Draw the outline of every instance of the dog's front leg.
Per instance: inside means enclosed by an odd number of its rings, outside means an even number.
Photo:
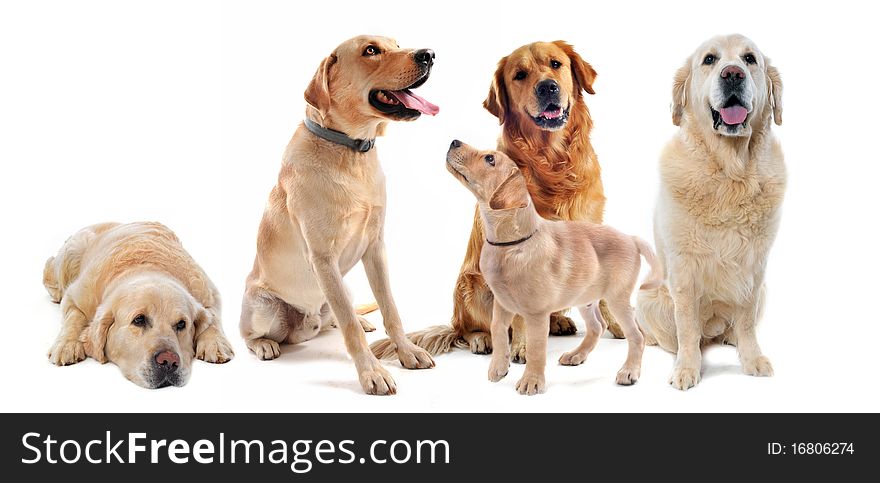
[[[508,331],[514,318],[514,314],[503,307],[498,301],[496,296],[493,303],[493,312],[490,331],[491,331],[493,350],[488,376],[489,380],[493,382],[497,382],[504,378],[508,373],[510,364],[510,355],[511,345],[508,339]]]
[[[360,382],[365,392],[369,394],[381,395],[396,394],[396,386],[389,372],[382,366],[369,349],[363,329],[358,320],[343,283],[343,278],[339,268],[337,256],[327,254],[320,254],[310,253],[310,260],[318,282],[342,331],[346,347],[355,364],[359,377]]]
[[[48,352],[48,357],[53,364],[61,366],[74,364],[85,359],[86,353],[81,336],[82,332],[88,327],[89,321],[81,310],[68,298],[62,299],[62,309],[64,316],[61,329],[53,345]]]
[[[516,389],[520,394],[531,395],[545,392],[545,374],[548,338],[550,321],[550,313],[537,315],[524,315],[527,342],[526,346],[527,356],[526,367],[523,375],[516,385]]]
[[[756,332],[757,324],[762,314],[765,297],[763,270],[755,278],[755,287],[748,303],[735,309],[732,322],[736,344],[744,374],[759,376],[773,376],[773,368],[768,358],[763,355],[757,340]]]
[[[413,343],[406,337],[396,305],[391,294],[384,241],[379,237],[370,244],[362,258],[363,263],[368,280],[381,312],[386,332],[397,348],[398,357],[402,365],[409,369],[422,369],[434,367],[434,362],[429,353]]]
[[[688,270],[685,268],[672,272],[670,277],[671,295],[673,300],[677,341],[677,355],[674,368],[669,383],[674,387],[681,390],[686,390],[698,384],[700,380],[701,362],[701,350],[700,345],[702,330],[700,326],[698,301],[695,282]]]

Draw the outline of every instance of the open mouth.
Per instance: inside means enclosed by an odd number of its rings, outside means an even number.
[[[404,89],[398,90],[377,89],[370,92],[369,97],[369,104],[384,114],[403,119],[413,119],[418,118],[421,114],[436,115],[439,111],[439,107],[414,93],[412,91],[425,83],[429,77],[430,71],[426,71],[424,75],[413,84]]]
[[[541,113],[536,116],[531,116],[537,126],[543,129],[553,130],[558,129],[565,125],[569,116],[569,107],[564,109],[559,105],[551,103],[547,105]]]
[[[717,130],[722,124],[729,128],[734,128],[745,125],[748,119],[749,111],[736,96],[731,96],[718,111],[710,106],[713,118],[713,128]]]

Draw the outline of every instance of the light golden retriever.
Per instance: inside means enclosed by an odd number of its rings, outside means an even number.
[[[582,93],[594,94],[593,84],[597,74],[593,67],[577,53],[571,45],[563,41],[533,43],[521,46],[499,61],[483,107],[497,118],[502,127],[497,148],[515,161],[523,173],[536,209],[542,217],[554,220],[580,220],[602,223],[605,201],[600,166],[590,141],[593,122]],[[436,326],[410,334],[412,340],[433,354],[447,352],[455,345],[477,354],[492,353],[490,330],[493,296],[480,271],[479,262],[484,237],[479,212],[475,210],[473,225],[453,296],[454,306],[451,325]],[[513,321],[513,338],[512,361],[526,362],[526,342],[521,317]],[[573,334],[577,330],[573,321],[561,311],[552,315],[549,332],[555,335]],[[386,338],[370,346],[379,358],[391,358],[394,354],[394,344]],[[609,325],[609,330],[619,338],[623,335],[603,301],[599,306]]]
[[[281,344],[308,341],[326,327],[338,322],[364,391],[370,394],[394,394],[397,388],[391,376],[369,350],[361,323],[341,279],[358,261],[362,262],[382,315],[386,331],[396,345],[402,366],[412,369],[430,368],[435,364],[429,354],[406,339],[390,288],[384,241],[384,226],[386,199],[385,179],[372,141],[383,132],[388,121],[416,120],[421,114],[436,114],[439,108],[410,91],[428,80],[435,56],[430,49],[401,49],[392,38],[360,35],[341,44],[322,63],[304,94],[307,102],[306,121],[295,132],[285,152],[277,185],[273,188],[259,228],[255,263],[246,283],[239,329],[250,350],[263,361],[279,357]]]
[[[125,376],[134,383],[147,388],[184,385],[189,379],[193,357],[214,363],[225,363],[233,357],[233,350],[224,336],[220,320],[220,299],[217,290],[209,278],[184,249],[173,231],[158,223],[143,222],[129,224],[107,223],[86,227],[69,238],[56,256],[48,259],[44,267],[43,282],[53,301],[61,304],[63,315],[62,329],[48,354],[50,361],[59,366],[74,364],[89,356],[102,363],[111,362],[117,365]]]
[[[639,292],[637,316],[650,342],[677,354],[670,384],[683,391],[699,383],[701,367],[701,344],[717,341],[736,345],[745,374],[768,377],[774,373],[769,359],[763,355],[756,337],[756,326],[762,314],[765,290],[764,277],[769,253],[777,232],[787,177],[781,147],[771,131],[771,122],[782,123],[782,82],[779,73],[751,40],[737,34],[713,38],[701,45],[676,74],[673,87],[673,122],[681,129],[663,151],[660,163],[661,187],[654,220],[655,242],[665,275],[665,283],[658,288]]]
[[[547,340],[552,313],[566,307],[577,306],[586,323],[586,333],[580,345],[560,358],[560,364],[573,366],[583,363],[607,327],[598,309],[599,300],[603,298],[620,324],[629,346],[627,359],[617,374],[616,383],[623,385],[632,385],[639,379],[644,339],[634,319],[630,299],[635,288],[641,264],[640,256],[645,257],[652,269],[641,289],[654,288],[661,284],[654,253],[645,241],[605,226],[586,222],[544,220],[537,212],[528,191],[525,177],[515,163],[501,151],[479,151],[455,139],[447,152],[446,164],[448,171],[475,195],[485,235],[479,263],[481,271],[494,296],[491,329],[494,350],[488,376],[491,381],[497,382],[507,375],[510,362],[508,331],[516,315],[524,319],[527,352],[525,372],[516,385],[518,393],[530,395],[544,392]]]

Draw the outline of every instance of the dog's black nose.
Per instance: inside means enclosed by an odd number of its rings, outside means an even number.
[[[737,85],[743,82],[745,78],[745,71],[741,68],[735,65],[729,65],[722,70],[721,74],[721,78],[728,83],[733,85]]]
[[[456,139],[451,142],[450,149],[456,149],[462,146],[462,142]]]
[[[557,82],[551,79],[547,79],[538,83],[535,89],[537,95],[541,98],[545,98],[552,95],[559,93],[559,86]]]
[[[155,354],[154,361],[156,365],[167,373],[171,373],[176,371],[180,363],[180,357],[174,352],[166,349],[165,351],[161,351]]]
[[[414,60],[418,63],[422,64],[426,66],[430,66],[435,58],[435,54],[433,50],[429,49],[422,49],[414,52]]]

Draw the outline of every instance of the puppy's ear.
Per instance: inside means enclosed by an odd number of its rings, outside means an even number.
[[[553,42],[555,45],[564,51],[570,60],[573,77],[578,86],[589,94],[594,94],[593,85],[597,74],[593,67],[578,54],[571,45],[562,40]]]
[[[325,118],[331,104],[329,83],[330,79],[330,68],[337,62],[337,55],[333,53],[322,61],[313,78],[304,93],[304,97],[307,103],[318,111],[322,118]]]
[[[691,73],[691,65],[689,59],[686,64],[677,70],[674,79],[672,93],[672,121],[675,126],[680,126],[681,120],[684,114],[684,111],[687,104],[687,87]]]
[[[782,101],[783,85],[780,73],[774,66],[770,65],[769,59],[766,59],[766,74],[768,86],[769,101],[772,109],[774,121],[776,125],[782,125]]]
[[[525,178],[517,167],[511,173],[499,186],[492,195],[489,204],[490,208],[496,210],[515,208],[521,208],[528,205],[529,195],[526,184]]]
[[[504,78],[504,72],[508,58],[504,57],[499,62],[487,97],[483,103],[484,108],[499,119],[499,124],[503,124],[507,108],[508,100]]]
[[[115,321],[114,315],[111,307],[101,306],[98,310],[94,319],[89,326],[87,330],[83,332],[82,339],[86,355],[94,359],[103,364],[108,361],[106,356],[105,347],[110,327],[112,326]]]

